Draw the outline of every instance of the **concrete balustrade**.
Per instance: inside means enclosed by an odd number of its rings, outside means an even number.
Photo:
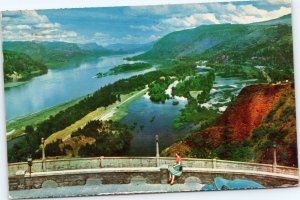
[[[67,186],[84,185],[91,179],[95,178],[100,182],[104,184],[129,184],[131,179],[136,176],[142,177],[150,184],[155,184],[166,183],[168,175],[167,167],[175,163],[175,158],[161,157],[98,157],[94,158],[78,158],[68,159],[46,160],[42,169],[42,160],[33,161],[32,172],[30,175],[28,171],[28,166],[26,162],[20,163],[13,163],[9,164],[9,182],[10,190],[16,190],[34,188],[40,188],[47,185],[50,180],[50,185]],[[197,177],[204,184],[211,184],[214,178],[218,176],[229,179],[247,179],[254,180],[268,187],[276,187],[284,185],[294,185],[298,184],[298,168],[282,166],[275,166],[268,164],[251,163],[210,159],[183,158],[183,174],[178,181],[182,183],[190,177]]]
[[[108,168],[125,168],[153,167],[157,167],[157,157],[95,157],[93,158],[77,158],[67,159],[45,160],[45,170],[42,169],[42,161],[40,160],[33,161],[32,172],[53,171],[80,169]],[[183,167],[193,168],[216,169],[243,170],[249,171],[272,172],[283,174],[290,175],[298,176],[298,168],[282,166],[277,165],[274,172],[274,165],[266,164],[243,162],[229,161],[212,159],[183,158]],[[14,176],[17,171],[21,170],[28,171],[28,166],[27,162],[22,162],[20,163],[12,163],[8,165],[9,176]],[[159,157],[159,165],[161,166],[174,164],[175,160],[174,158],[164,157]]]

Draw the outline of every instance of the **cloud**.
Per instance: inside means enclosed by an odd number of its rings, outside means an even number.
[[[190,16],[182,18],[175,17],[164,19],[161,22],[162,24],[170,26],[175,27],[189,28],[205,24],[219,24],[219,21],[213,13],[206,13],[204,14],[194,14]]]
[[[9,25],[5,27],[7,30],[27,30],[31,29],[31,27],[27,25],[19,25],[11,26]]]
[[[48,17],[44,15],[40,15],[37,11],[7,11],[3,13],[3,39],[13,41],[63,41],[70,42],[74,40],[78,36],[76,32],[72,31],[67,31],[61,30],[61,24],[57,23],[53,23],[49,21]]]
[[[273,4],[291,4],[291,0],[262,0],[265,1],[266,3]]]
[[[50,20],[44,15],[40,15],[35,11],[30,11],[27,10],[23,11],[5,11],[1,14],[3,14],[3,21],[5,22],[4,24],[5,26],[5,23],[9,23],[11,25],[26,24],[30,25],[32,24],[48,22]]]
[[[166,15],[170,16],[176,15],[176,16],[180,15],[193,14],[191,13],[207,12],[208,10],[205,4],[194,3],[192,4],[186,4],[170,5],[166,5],[146,6],[135,6],[129,7],[126,11],[127,14],[135,16],[153,15],[156,16],[166,16]]]
[[[61,25],[58,23],[43,23],[39,24],[33,26],[36,28],[41,29],[46,29],[59,28]]]
[[[131,26],[131,28],[140,30],[145,31],[150,31],[157,32],[163,35],[173,31],[191,28],[207,24],[220,24],[224,23],[239,24],[243,24],[266,21],[281,17],[282,16],[291,13],[291,8],[287,5],[278,6],[274,9],[270,11],[257,7],[252,3],[243,4],[225,3],[211,3],[204,6],[201,4],[191,4],[183,5],[184,8],[181,8],[184,10],[189,8],[189,12],[183,12],[186,14],[176,15],[171,17],[167,17],[161,18],[157,24],[148,26],[146,25],[135,26]],[[196,8],[193,11],[193,5]],[[198,12],[198,10],[201,11],[203,12]]]
[[[132,29],[137,29],[143,31],[153,31],[157,32],[162,31],[161,27],[160,27],[153,25],[148,26],[144,25],[137,25],[139,26],[133,25],[128,26]]]
[[[266,21],[278,18],[280,17],[291,13],[291,8],[283,6],[276,10],[268,11],[263,9],[259,9],[251,5],[245,5],[237,7],[238,12],[229,12],[225,14],[220,15],[220,22],[223,23],[244,24],[258,22]]]
[[[139,15],[146,15],[144,14],[153,15],[164,15],[170,13],[171,11],[168,5],[161,5],[159,6],[134,6],[128,7],[128,9],[126,11],[127,14],[136,16]]]
[[[263,16],[268,14],[268,11],[267,10],[259,9],[256,7],[252,5],[242,5],[237,8],[239,8],[239,12],[244,15],[247,14],[245,15],[256,16]]]
[[[98,32],[97,31],[94,35],[94,37],[99,38],[105,38],[109,36],[109,35],[104,33]]]

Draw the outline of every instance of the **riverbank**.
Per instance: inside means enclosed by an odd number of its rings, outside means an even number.
[[[148,90],[148,88],[147,88],[143,90],[142,90],[129,98],[124,102],[122,103],[124,104],[119,105],[116,111],[110,119],[114,121],[119,121],[123,118],[128,114],[128,105],[135,100],[146,94]]]
[[[85,116],[71,125],[62,130],[59,131],[54,133],[48,137],[45,141],[46,144],[48,144],[59,139],[63,140],[63,141],[69,138],[70,138],[71,134],[79,128],[81,128],[85,126],[89,121],[94,120],[103,120],[101,121],[109,120],[113,118],[116,119],[120,119],[126,115],[125,109],[128,104],[141,96],[146,92],[148,88],[146,88],[140,91],[136,91],[129,94],[123,95],[121,95],[121,102],[117,102],[108,106],[107,108],[101,107],[92,112],[89,113]],[[122,109],[119,111],[120,107]]]
[[[50,69],[47,74],[40,76],[34,78],[22,85],[8,88],[5,90],[6,114],[6,119],[7,121],[36,112],[67,102],[92,93],[96,91],[100,88],[113,83],[121,79],[125,79],[135,75],[145,73],[151,70],[147,70],[140,72],[134,72],[110,76],[99,79],[93,78],[97,73],[107,71],[114,67],[126,63],[123,58],[133,54],[127,54],[125,55],[105,56],[98,59],[94,59],[73,65],[77,67],[70,67],[55,69]]]
[[[119,65],[113,68],[112,68],[106,72],[102,73],[103,72],[99,72],[96,76],[97,78],[101,78],[106,76],[115,75],[123,73],[127,73],[132,72],[141,71],[149,69],[153,67],[151,64],[142,62],[137,62],[139,63],[125,64]]]
[[[24,116],[13,120],[8,121],[6,127],[7,135],[6,133],[7,141],[8,141],[21,136],[24,135],[24,130],[26,126],[31,126],[36,127],[36,125],[44,121],[50,117],[51,116],[53,116],[69,107],[74,105],[87,96],[83,96],[66,103],[61,104],[41,111]]]
[[[7,89],[19,86],[24,84],[28,81],[24,81],[20,82],[9,82],[4,84],[4,88]]]

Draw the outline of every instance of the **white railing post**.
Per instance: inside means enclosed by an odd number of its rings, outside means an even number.
[[[211,161],[213,161],[213,169],[216,169],[217,167],[217,159],[215,158]]]
[[[104,156],[100,156],[100,166],[98,167],[102,168],[104,166],[102,165],[104,158]]]
[[[275,142],[273,145],[273,168],[272,166],[273,170],[272,168],[274,174],[276,172],[277,162],[277,148],[276,150],[277,146]]]
[[[160,155],[159,154],[159,146],[158,139],[158,135],[155,136],[156,140],[156,163],[158,168],[160,166],[159,159]]]
[[[45,143],[44,138],[41,138],[42,153],[42,171],[46,171],[46,166],[45,163],[46,165],[45,161],[46,163],[45,154]]]

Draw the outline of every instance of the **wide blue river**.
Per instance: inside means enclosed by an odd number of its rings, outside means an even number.
[[[118,55],[116,56],[111,56],[95,59],[88,62],[80,63],[76,66],[70,67],[65,69],[51,70],[46,74],[32,79],[22,85],[5,89],[6,107],[6,120],[8,121],[61,104],[85,95],[92,93],[103,86],[121,79],[130,77],[134,75],[145,73],[156,69],[153,68],[139,72],[127,73],[100,78],[95,78],[95,75],[100,72],[105,72],[116,66],[127,62],[124,58],[132,55]],[[133,139],[131,143],[130,155],[139,156],[155,156],[155,135],[159,134],[160,146],[161,150],[165,148],[180,138],[189,133],[190,127],[186,125],[186,128],[179,130],[173,130],[172,125],[173,120],[180,114],[180,110],[185,107],[186,101],[182,101],[176,106],[172,105],[173,100],[169,100],[164,104],[160,104],[152,103],[149,98],[142,96],[128,105],[128,115],[122,119],[122,123],[131,124],[136,123],[136,127],[133,131]],[[18,139],[18,138],[9,142],[9,147],[19,140]]]
[[[5,93],[6,119],[7,121],[52,107],[91,93],[95,91],[103,86],[121,79],[126,78],[153,70],[151,69],[140,72],[127,73],[116,75],[100,78],[94,78],[95,75],[100,72],[105,72],[111,68],[121,64],[127,63],[127,61],[123,59],[132,55],[117,55],[115,56],[110,56],[94,59],[88,62],[79,63],[75,66],[63,69],[49,70],[47,74],[37,77],[36,77],[25,83],[16,87],[6,88]]]

